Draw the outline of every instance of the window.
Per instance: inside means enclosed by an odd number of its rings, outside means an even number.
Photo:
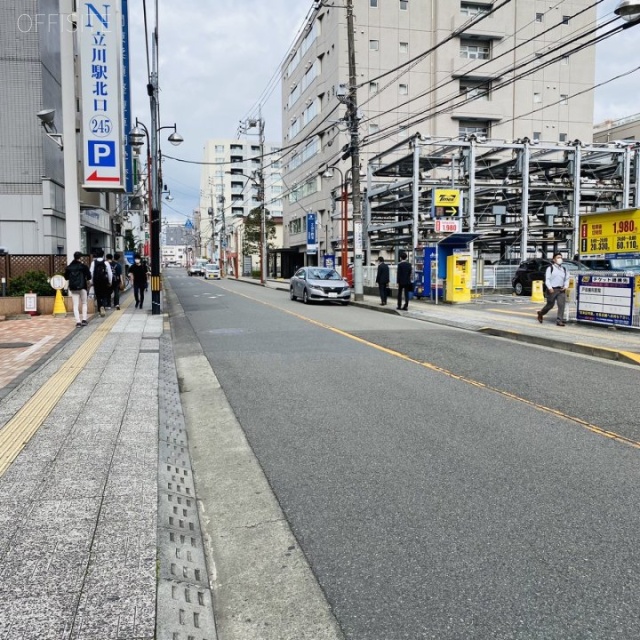
[[[541,139],[541,133],[537,131],[534,131],[533,134],[533,141],[535,142],[539,142]]]
[[[376,82],[370,82],[369,85],[369,93],[372,94],[376,94],[378,91],[378,83]]]
[[[244,208],[240,207],[232,207],[232,216],[236,216],[241,217],[239,216],[244,216]]]
[[[543,23],[544,19],[544,13],[536,13],[535,20],[538,23]]]
[[[302,219],[298,218],[293,220],[289,223],[289,230],[290,234],[297,234],[302,232]]]
[[[399,95],[408,95],[408,85],[406,84],[399,84]]]
[[[400,10],[405,11],[409,10],[408,9],[408,0],[400,0]]]
[[[231,144],[230,146],[230,150],[233,151],[243,151],[243,145],[239,144]]]
[[[225,148],[224,145],[215,145],[215,153],[223,153],[225,152]]]
[[[568,95],[566,94],[561,94],[560,97],[560,104],[565,105],[569,104],[568,103]]]
[[[562,142],[566,142],[567,140],[567,133],[560,133],[559,136],[559,141]]]
[[[244,158],[241,156],[231,156],[230,162],[233,164],[243,163],[244,162]]]
[[[369,40],[369,49],[373,51],[378,51],[379,49],[379,41],[377,40]]]
[[[541,103],[542,101],[542,97],[541,93],[535,92],[534,91],[533,98],[533,102],[536,103]]]
[[[570,16],[564,15],[562,18],[562,24],[567,25],[569,24],[570,20]]]
[[[490,8],[489,5],[477,3],[467,2],[461,2],[460,9],[461,7],[461,14],[468,17],[473,17],[478,15],[482,15],[488,13]]]
[[[217,164],[221,164],[225,163],[225,159],[224,156],[216,156],[215,161]]]
[[[318,101],[314,100],[307,106],[303,112],[302,117],[303,120],[302,125],[304,127],[317,115],[318,111]]]
[[[407,42],[400,42],[399,45],[399,52],[402,54],[407,54],[409,51],[409,43]]]
[[[370,0],[370,4],[369,2],[371,8],[377,8],[378,6],[378,0]]]
[[[459,120],[459,135],[464,136],[473,134],[488,137],[489,131],[489,122],[485,121],[471,121]]]
[[[276,185],[275,185],[271,187],[271,191],[272,195],[278,195],[282,194],[282,186]]]
[[[460,57],[468,59],[477,59],[486,60],[490,58],[490,42],[484,41],[461,40],[460,45]]]
[[[460,81],[460,94],[464,95],[468,99],[490,100],[490,90],[491,86],[490,81],[462,78]]]
[[[369,124],[369,126],[368,130],[369,134],[373,134],[378,132],[379,130],[379,125],[377,124]]]

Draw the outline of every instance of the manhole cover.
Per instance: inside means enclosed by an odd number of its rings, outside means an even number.
[[[33,343],[18,342],[15,342],[11,343],[0,343],[0,349],[26,348],[27,347],[33,346]]]

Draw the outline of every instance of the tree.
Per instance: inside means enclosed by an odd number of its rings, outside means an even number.
[[[244,221],[244,233],[242,249],[244,255],[260,255],[261,215],[261,207],[253,208]],[[265,208],[266,221],[267,243],[267,248],[274,248],[273,240],[276,238],[276,225],[269,215],[269,211]]]
[[[132,229],[126,229],[124,237],[125,246],[125,250],[130,251],[136,251],[136,245],[135,240]]]

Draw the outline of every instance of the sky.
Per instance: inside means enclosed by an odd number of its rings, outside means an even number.
[[[148,19],[152,30],[155,1],[159,6],[159,97],[162,126],[176,125],[185,142],[177,148],[165,141],[171,130],[161,131],[162,154],[197,162],[202,160],[204,144],[208,138],[236,138],[239,122],[255,115],[257,102],[277,72],[312,4],[310,0],[147,0]],[[162,176],[174,199],[163,203],[163,217],[172,222],[185,222],[199,206],[201,166],[164,159]],[[149,105],[146,93],[147,75],[142,0],[129,0],[133,116],[149,124]],[[640,36],[640,26],[636,26],[599,44],[596,49],[596,85],[640,65],[636,42]],[[594,122],[625,117],[640,112],[638,94],[640,71],[595,89]],[[279,144],[281,135],[281,108],[280,85],[276,78],[275,88],[262,107],[267,141]],[[599,19],[610,18],[620,0],[602,0],[598,10]]]

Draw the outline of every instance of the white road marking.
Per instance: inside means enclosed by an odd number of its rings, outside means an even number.
[[[49,342],[53,339],[53,336],[46,336],[36,343],[14,358],[17,361],[21,361],[27,358],[34,353],[43,347]]]

